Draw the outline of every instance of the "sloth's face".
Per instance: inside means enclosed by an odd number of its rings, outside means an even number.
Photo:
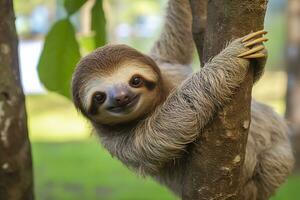
[[[105,75],[96,74],[86,82],[81,99],[85,111],[95,122],[105,124],[115,124],[128,122],[134,120],[150,111],[150,110],[159,97],[158,94],[158,76],[151,67],[141,63],[133,63],[127,62],[118,67],[117,69],[112,72]]]

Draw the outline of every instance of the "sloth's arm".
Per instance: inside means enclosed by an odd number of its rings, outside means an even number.
[[[233,42],[225,49],[208,63],[198,72],[188,78],[172,92],[164,103],[156,109],[152,115],[140,123],[135,129],[131,139],[128,144],[131,153],[128,159],[137,168],[143,173],[155,174],[168,162],[181,156],[184,152],[187,145],[195,140],[199,133],[212,118],[219,108],[229,101],[244,79],[248,71],[249,65],[249,58],[262,58],[266,56],[263,45],[257,46],[250,49],[244,46],[241,38]]]
[[[155,60],[162,62],[172,63],[186,65],[191,63],[194,49],[193,38],[191,31],[192,18],[190,9],[189,0],[171,0],[168,2],[167,13],[165,19],[164,25],[160,36],[154,45],[149,55]]]

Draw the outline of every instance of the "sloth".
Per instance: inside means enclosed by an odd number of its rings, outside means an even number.
[[[182,196],[182,182],[184,171],[189,169],[185,161],[189,153],[189,147],[197,138],[206,125],[212,120],[215,114],[230,101],[247,75],[252,61],[256,63],[254,67],[255,81],[259,79],[264,69],[267,53],[263,43],[268,40],[263,37],[266,31],[253,32],[246,36],[232,41],[217,55],[208,62],[198,71],[193,73],[191,66],[194,48],[191,26],[192,18],[188,0],[169,0],[163,31],[148,55],[142,53],[126,45],[118,44],[111,44],[97,49],[80,60],[73,75],[72,84],[73,100],[76,108],[89,120],[104,146],[110,153],[128,167],[143,176],[151,176],[160,183],[166,186],[178,196]],[[267,106],[252,100],[251,113],[251,122],[246,150],[245,161],[243,168],[243,199],[268,199],[285,180],[291,171],[293,164],[293,157],[288,136],[288,131],[285,121]]]

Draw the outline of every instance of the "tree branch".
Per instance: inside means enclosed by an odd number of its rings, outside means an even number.
[[[208,199],[243,199],[239,193],[243,185],[241,174],[243,166],[246,146],[251,117],[250,116],[251,94],[253,82],[253,72],[250,72],[238,92],[234,97],[231,103],[226,106],[216,115],[214,119],[207,127],[196,142],[192,148],[192,152],[187,164],[190,168],[186,170],[183,182],[184,186],[183,193],[183,199],[189,200]],[[202,50],[200,44],[197,44],[198,52],[203,52],[202,59],[204,63],[221,51],[230,40],[246,35],[252,31],[256,31],[262,29],[267,5],[267,0],[234,0],[230,1],[224,0],[209,0],[207,6],[207,23],[204,42]],[[196,7],[201,5],[203,0],[191,0],[191,8]],[[199,23],[194,15],[194,23]],[[200,42],[195,38],[195,43]],[[198,27],[194,24],[193,28]]]

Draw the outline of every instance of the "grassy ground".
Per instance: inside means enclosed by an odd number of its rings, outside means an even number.
[[[33,149],[35,171],[36,191],[38,199],[70,200],[97,199],[105,200],[114,199],[118,200],[145,199],[153,200],[154,199],[175,199],[168,191],[149,179],[145,180],[139,179],[131,172],[124,167],[117,161],[112,159],[108,153],[101,148],[95,138],[80,141],[66,142],[33,142]]]
[[[164,188],[160,186],[152,180],[148,179],[145,180],[138,177],[115,160],[101,147],[97,138],[92,136],[90,128],[74,109],[72,104],[64,98],[54,94],[46,94],[48,95],[27,96],[27,104],[29,125],[33,156],[35,177],[35,191],[38,200],[81,200],[85,199],[118,200],[126,200],[143,199],[147,200],[164,199],[176,199],[173,195]]]
[[[32,96],[27,96],[27,105],[29,120],[30,138],[31,136],[35,174],[35,183],[36,195],[38,200],[76,200],[89,199],[112,200],[167,200],[176,199],[171,193],[153,181],[149,179],[144,180],[139,178],[115,160],[99,145],[99,141],[91,135],[91,130],[87,124],[74,109],[71,103],[62,97],[52,94]],[[259,84],[254,87],[254,96],[272,106],[277,111],[282,113],[284,109],[283,97],[284,95],[285,77],[283,73],[276,73],[267,73]],[[281,189],[273,200],[295,200],[300,198],[300,176],[293,176],[289,180]]]

